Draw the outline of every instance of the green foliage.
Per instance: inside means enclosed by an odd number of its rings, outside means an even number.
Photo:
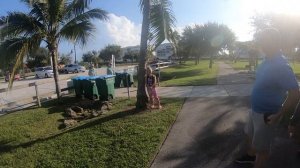
[[[172,28],[175,27],[175,22],[176,20],[172,10],[172,2],[168,0],[151,0],[150,13],[150,31],[151,37],[150,42],[153,43],[155,49],[156,48],[166,39],[172,42],[171,37],[172,32],[173,32]]]
[[[134,52],[128,52],[124,55],[123,59],[124,61],[129,60],[131,60],[132,63],[134,60],[138,60],[139,54],[140,53]]]
[[[37,67],[49,66],[50,64],[50,58],[49,51],[45,48],[40,48],[38,49],[34,52],[29,54],[28,58],[27,59],[27,67],[31,69]]]
[[[100,9],[90,9],[89,6],[92,0],[54,0],[50,1],[34,0],[21,0],[26,4],[29,9],[29,13],[15,12],[11,12],[6,16],[2,16],[0,20],[0,39],[4,39],[4,42],[0,44],[0,62],[3,63],[7,61],[15,60],[15,64],[11,75],[14,76],[16,70],[22,63],[23,59],[28,53],[32,52],[39,47],[42,41],[46,42],[51,57],[56,61],[53,61],[53,66],[54,70],[57,68],[57,53],[58,45],[61,40],[66,40],[73,43],[79,43],[84,45],[95,28],[91,21],[93,19],[107,20],[107,12]],[[57,71],[54,71],[54,76],[58,98],[60,95],[59,82]],[[13,77],[8,86],[12,87]]]
[[[114,55],[116,59],[120,58],[121,50],[121,46],[112,44],[110,44],[100,51],[100,53],[99,57],[104,60],[107,61],[111,60],[112,55]]]
[[[192,27],[191,26],[187,26],[184,30],[182,37],[179,43],[182,48],[180,49],[180,53],[184,55],[191,56],[195,58],[196,59],[196,63],[198,63],[201,56],[214,56],[218,54],[219,52],[223,52],[225,50],[229,50],[233,45],[235,41],[235,36],[234,34],[226,25],[214,23],[207,23],[203,25],[196,25]]]
[[[64,54],[60,55],[59,59],[60,57],[59,63],[62,64],[67,65],[72,63],[72,59],[71,55],[67,55]]]
[[[99,65],[101,61],[100,62],[99,52],[95,51],[90,51],[88,52],[83,54],[82,58],[83,62],[92,63],[97,66],[99,66]]]
[[[215,66],[211,69],[208,68],[208,60],[201,60],[199,64],[198,65],[194,65],[192,61],[187,61],[186,63],[167,68],[161,70],[161,79],[160,86],[192,86],[209,85],[213,85],[217,84],[217,74],[218,70],[217,66]]]
[[[142,167],[148,167],[151,160],[159,149],[159,146],[163,141],[169,129],[182,105],[183,101],[179,99],[162,99],[163,109],[161,110],[143,111],[137,114],[134,108],[134,99],[118,99],[113,102],[113,109],[99,117],[86,121],[80,122],[78,126],[70,129],[60,129],[61,126],[65,108],[72,105],[77,101],[75,98],[63,98],[64,105],[57,105],[57,103],[48,103],[42,108],[35,108],[19,112],[6,115],[0,117],[0,141],[1,145],[0,160],[0,167],[53,167],[57,168],[64,167]]]

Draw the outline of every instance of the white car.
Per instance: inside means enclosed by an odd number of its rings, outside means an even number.
[[[68,64],[70,65],[66,65],[64,68],[64,72],[66,73],[70,73],[70,72],[74,73],[85,72],[86,71],[85,67],[75,64]]]
[[[52,67],[48,66],[46,67],[37,67],[35,70],[35,74],[36,78],[46,78],[53,77],[53,71]]]

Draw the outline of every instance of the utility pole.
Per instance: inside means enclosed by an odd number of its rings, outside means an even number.
[[[74,43],[74,51],[75,59],[74,63],[76,64],[77,63],[76,54],[76,43]]]

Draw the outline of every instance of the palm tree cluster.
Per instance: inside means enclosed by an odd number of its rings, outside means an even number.
[[[95,28],[91,21],[94,19],[106,20],[108,19],[106,11],[96,8],[91,10],[89,7],[91,0],[20,0],[27,5],[30,10],[29,13],[17,12],[9,12],[8,15],[0,18],[0,39],[4,39],[0,46],[0,56],[2,67],[12,61],[15,62],[12,72],[12,77],[16,73],[16,69],[22,65],[24,57],[26,57],[28,53],[32,52],[37,49],[44,44],[49,51],[53,64],[54,77],[57,96],[60,97],[61,91],[59,86],[58,69],[58,46],[61,41],[65,40],[83,45],[87,43],[88,39],[92,34]],[[11,77],[9,86],[12,87],[13,79]]]

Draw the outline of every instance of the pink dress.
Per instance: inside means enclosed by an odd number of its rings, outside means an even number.
[[[158,98],[157,93],[155,86],[155,76],[153,75],[147,75],[146,80],[147,91],[150,97]]]

